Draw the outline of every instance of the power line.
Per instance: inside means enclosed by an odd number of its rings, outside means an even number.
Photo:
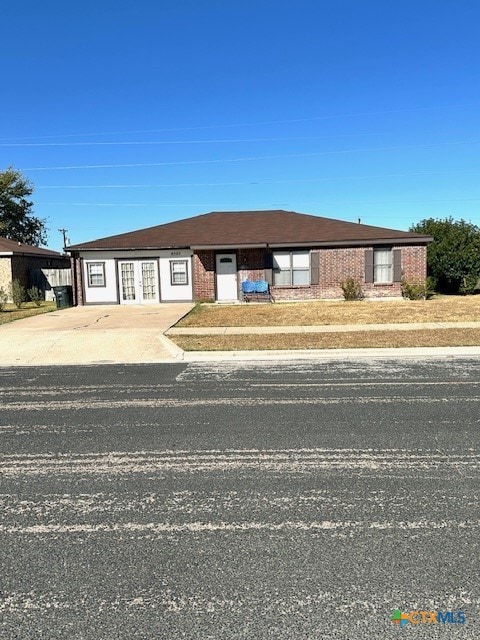
[[[113,168],[126,168],[141,167],[164,166],[202,164],[226,163],[264,159],[269,159],[291,157],[295,157],[316,156],[316,153],[305,153],[303,154],[283,154],[264,156],[243,157],[230,159],[205,160],[176,161],[152,163],[131,163],[113,164],[91,165],[61,166],[43,167],[23,168],[22,171],[64,170],[90,169]]]
[[[216,210],[219,208],[226,208],[238,210],[238,204],[233,205],[229,204],[195,203],[197,204],[187,203],[101,203],[78,202],[38,202],[37,206],[48,206],[103,207],[125,207],[154,208],[184,207],[207,208],[211,210]],[[356,204],[415,204],[437,202],[473,202],[480,201],[480,197],[473,198],[446,198],[415,200],[386,200],[323,202],[296,202],[296,206],[339,206]],[[289,203],[277,203],[273,205],[270,203],[244,203],[242,206],[254,207],[291,206]]]
[[[266,142],[283,142],[303,140],[315,140],[371,136],[386,135],[394,135],[393,133],[385,132],[344,134],[325,136],[305,136],[283,137],[257,138],[221,139],[199,140],[180,140],[158,141],[105,141],[83,142],[56,142],[34,143],[0,143],[0,147],[61,147],[84,146],[144,146],[202,144],[237,143]]]
[[[67,170],[110,168],[124,168],[143,167],[166,166],[191,165],[196,164],[218,164],[269,159],[276,159],[302,157],[317,157],[329,155],[339,155],[353,153],[386,151],[397,150],[406,150],[422,148],[434,148],[444,146],[454,146],[474,144],[479,144],[479,140],[472,140],[468,141],[460,141],[401,146],[377,147],[330,151],[289,154],[279,154],[264,156],[255,156],[226,159],[200,160],[176,161],[167,161],[155,163],[132,163],[89,165],[38,167],[24,168],[21,171]]]
[[[76,133],[62,134],[54,134],[38,136],[29,136],[1,138],[0,140],[28,140],[52,138],[75,137],[86,137],[104,135],[123,135],[153,133],[159,133],[200,130],[269,125],[276,124],[285,124],[303,122],[309,122],[321,120],[390,114],[455,109],[469,107],[478,107],[479,103],[468,103],[464,104],[443,105],[424,107],[413,107],[409,108],[339,114],[330,114],[308,117],[251,122],[219,124],[201,125],[186,127],[181,127],[154,129],[132,130]]]
[[[300,179],[260,180],[202,183],[168,183],[146,184],[134,184],[68,185],[42,185],[36,186],[36,189],[95,189],[102,188],[106,189],[161,188],[210,187],[219,186],[252,186],[268,184],[313,183],[336,181],[351,181],[367,179],[375,179],[405,177],[412,177],[446,175],[460,175],[480,173],[480,168],[475,170],[453,171],[425,172],[414,172],[370,175],[318,178]]]

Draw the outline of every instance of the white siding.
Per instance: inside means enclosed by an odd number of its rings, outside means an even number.
[[[192,250],[173,250],[117,251],[110,252],[104,251],[86,251],[80,253],[83,263],[83,277],[85,300],[85,304],[106,303],[114,304],[119,302],[118,289],[118,277],[116,263],[117,259],[131,259],[154,258],[158,261],[160,274],[160,291],[161,301],[191,301],[193,297],[192,280]],[[88,273],[87,262],[105,262],[105,287],[88,287]],[[171,285],[170,260],[187,260],[188,281],[186,285]]]
[[[191,257],[193,253],[189,250],[170,250],[160,252],[160,288],[162,301],[190,301],[193,299],[192,278],[192,262]],[[172,284],[171,271],[172,267],[170,263],[181,262],[186,260],[187,274],[187,284]]]
[[[83,278],[85,299],[85,303],[110,303],[114,304],[118,302],[117,291],[116,268],[114,258],[98,252],[90,252],[87,254],[83,254]],[[88,279],[88,268],[87,266],[89,262],[101,263],[105,263],[105,287],[90,287]]]

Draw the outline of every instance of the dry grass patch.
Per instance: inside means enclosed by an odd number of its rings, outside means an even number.
[[[480,346],[480,329],[437,329],[439,330],[391,331],[370,331],[366,332],[358,331],[350,333],[341,332],[306,334],[231,335],[227,336],[171,336],[172,340],[185,351],[234,351],[257,350],[334,349],[359,348],[392,348],[425,347]]]
[[[299,326],[349,324],[374,324],[395,323],[480,321],[480,296],[438,296],[428,301],[389,300],[381,301],[316,301],[301,303],[254,304],[226,305],[204,304],[198,305],[175,326],[179,327],[215,327],[224,326],[231,327],[254,326]]]
[[[42,302],[39,307],[35,306],[32,302],[22,304],[22,308],[18,309],[14,304],[7,304],[4,310],[0,312],[0,325],[28,317],[50,312],[56,309],[56,302]]]

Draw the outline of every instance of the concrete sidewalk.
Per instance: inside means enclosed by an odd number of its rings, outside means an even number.
[[[360,332],[371,331],[408,331],[438,329],[458,329],[475,328],[480,329],[480,322],[431,322],[427,323],[408,323],[386,324],[340,325],[294,326],[275,326],[263,327],[259,326],[245,327],[192,327],[172,328],[166,331],[166,335],[244,335],[267,334],[296,334]]]
[[[426,358],[480,357],[480,346],[466,347],[433,347],[318,349],[266,350],[222,351],[195,351],[185,352],[172,343],[172,350],[176,349],[176,359],[189,362],[279,361],[290,361],[310,359],[325,360],[342,360],[372,358],[376,359],[403,358],[421,359]],[[195,327],[171,328],[166,332],[166,336],[197,335],[203,336],[214,335],[297,334],[304,334],[346,332],[407,331],[435,329],[480,329],[480,322],[431,322],[429,323],[407,323],[385,324],[349,325],[243,327]]]

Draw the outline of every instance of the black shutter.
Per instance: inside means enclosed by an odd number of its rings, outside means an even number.
[[[310,255],[310,260],[311,272],[310,281],[311,285],[319,285],[319,251],[313,251]]]
[[[265,250],[264,257],[264,277],[266,281],[269,285],[273,285],[273,256],[271,252]]]
[[[397,248],[398,249],[393,249],[393,282],[400,282],[402,278],[401,252],[401,249]]]
[[[365,283],[374,283],[374,254],[373,249],[365,249]]]

